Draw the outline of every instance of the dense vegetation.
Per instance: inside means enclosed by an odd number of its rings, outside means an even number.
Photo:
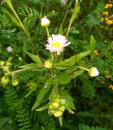
[[[113,130],[113,53],[113,4],[112,0],[1,0],[0,3],[0,130]]]

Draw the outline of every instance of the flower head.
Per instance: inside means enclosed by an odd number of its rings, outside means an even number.
[[[13,52],[13,48],[10,46],[8,46],[6,50],[8,50],[6,51],[10,53]]]
[[[70,44],[70,42],[68,42],[65,36],[58,34],[59,35],[52,34],[52,36],[48,38],[47,42],[48,40],[48,44],[46,44],[46,49],[50,51],[51,52],[59,54],[64,50],[64,48]]]
[[[41,19],[41,26],[46,27],[48,27],[50,24],[50,20],[45,17]]]
[[[90,73],[88,74],[92,77],[94,77],[99,76],[99,72],[96,67],[91,67],[88,72]]]

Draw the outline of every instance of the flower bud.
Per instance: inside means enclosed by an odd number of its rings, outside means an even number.
[[[17,86],[19,83],[17,79],[13,79],[12,84],[13,86]]]
[[[52,105],[54,109],[59,107],[59,103],[57,102],[53,102]]]
[[[58,110],[54,112],[54,116],[57,117],[58,117],[62,116],[63,112],[59,110]]]
[[[5,63],[4,61],[0,61],[0,67],[3,67]]]
[[[91,77],[94,77],[99,76],[99,72],[96,67],[91,67],[88,72]]]
[[[48,27],[50,24],[49,18],[48,20],[45,16],[44,18],[41,19],[41,26],[46,27]]]
[[[5,76],[4,75],[1,79],[1,83],[3,86],[4,88],[9,82],[9,78]]]
[[[47,60],[46,62],[45,60],[44,67],[49,69],[52,68],[52,62],[49,60]]]

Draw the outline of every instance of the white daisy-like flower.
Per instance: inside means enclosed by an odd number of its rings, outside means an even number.
[[[88,74],[92,77],[94,77],[99,76],[99,72],[96,67],[91,67],[88,72],[90,73]]]
[[[52,34],[52,36],[48,38],[47,42],[48,40],[48,44],[45,45],[47,50],[51,51],[49,52],[60,54],[64,49],[64,48],[70,44],[70,42],[68,42],[65,36],[58,34],[59,35]]]
[[[50,24],[50,20],[47,18],[45,17],[41,19],[41,26],[46,27],[48,27]]]
[[[12,51],[13,53],[13,48],[10,46],[9,46],[6,48],[7,52],[11,53]]]

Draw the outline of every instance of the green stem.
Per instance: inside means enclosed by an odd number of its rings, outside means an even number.
[[[88,71],[90,70],[86,68],[81,66],[78,66],[78,68]]]
[[[48,27],[46,27],[47,36],[49,39],[50,36]]]
[[[70,31],[71,26],[78,14],[80,10],[80,5],[79,4],[75,4],[75,7],[74,7],[72,15],[69,23],[67,31],[66,36],[68,36]]]
[[[74,0],[71,0],[71,2],[69,4],[65,14],[62,22],[59,29],[59,33],[62,33],[63,24],[64,24],[66,17],[68,13],[70,7],[73,1]]]
[[[11,0],[6,0],[7,5],[9,6],[16,18],[20,24],[20,26],[25,33],[26,35],[29,39],[32,49],[33,52],[36,53],[36,48],[34,43],[32,42],[29,30],[28,30],[24,24],[23,24],[15,10],[12,5]]]

